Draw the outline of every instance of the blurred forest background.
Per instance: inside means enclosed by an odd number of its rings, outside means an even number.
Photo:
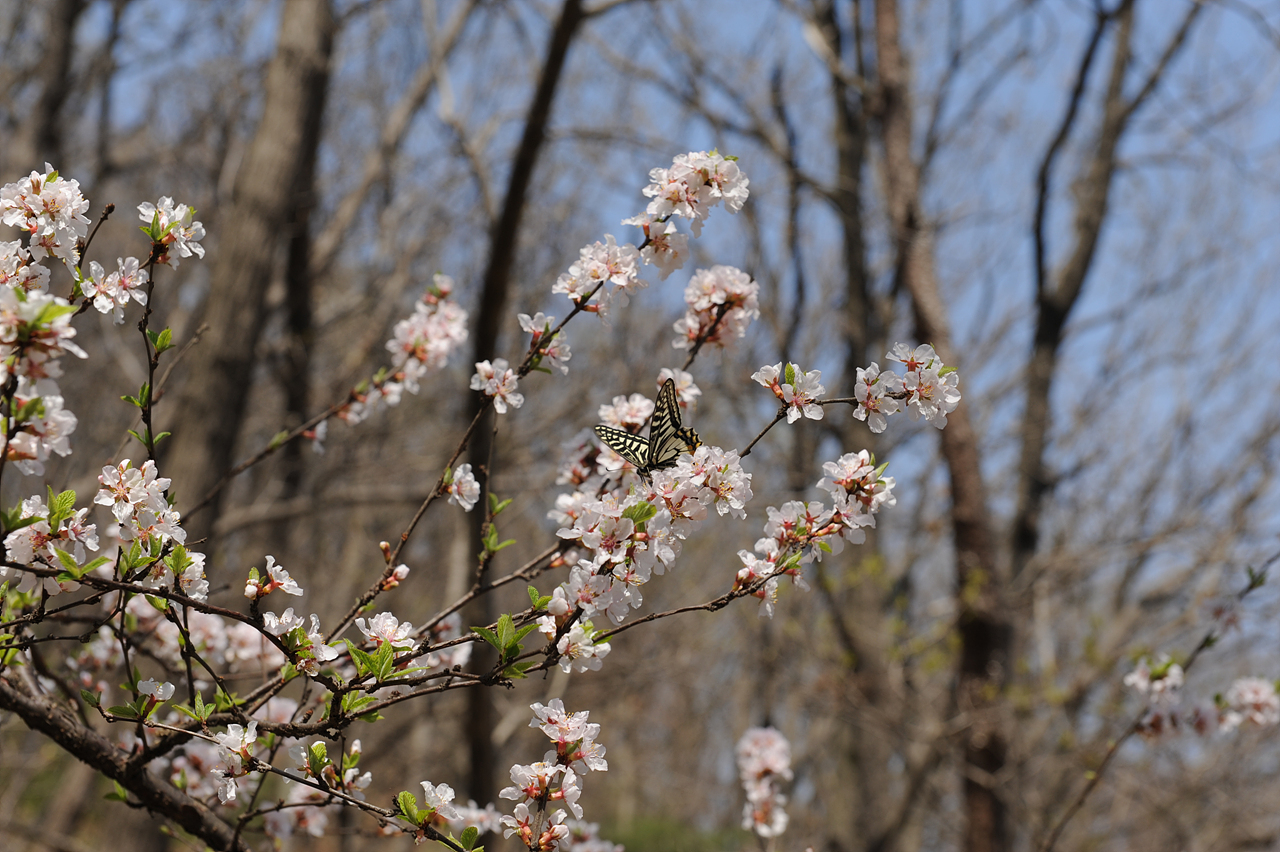
[[[607,330],[589,316],[570,324],[571,373],[529,377],[524,407],[498,419],[489,487],[516,502],[504,514],[501,574],[551,545],[559,452],[616,394],[653,393],[657,370],[684,362],[671,343],[687,274],[716,262],[741,266],[761,284],[762,317],[735,351],[702,354],[693,371],[703,393],[691,422],[709,443],[740,450],[771,419],[776,402],[748,376],[781,359],[820,369],[829,395],[852,396],[855,367],[879,360],[894,341],[929,342],[960,371],[964,400],[944,433],[897,417],[880,437],[835,406],[823,421],[777,427],[746,461],[755,478],[748,523],[710,522],[689,542],[672,575],[646,587],[646,613],[725,592],[772,504],[814,497],[822,462],[865,447],[891,462],[899,496],[870,541],[810,568],[811,593],[787,589],[771,622],[751,604],[664,620],[618,637],[603,670],[400,706],[362,736],[375,802],[427,778],[490,802],[511,765],[542,754],[526,707],[557,695],[601,724],[611,770],[587,786],[586,816],[633,852],[745,847],[732,744],[749,725],[773,724],[791,740],[796,775],[782,849],[1037,849],[1140,706],[1120,681],[1144,653],[1189,654],[1212,615],[1280,545],[1278,333],[1280,318],[1280,3],[1266,0],[206,0],[0,1],[0,182],[49,163],[80,182],[95,208],[118,205],[89,253],[101,261],[144,252],[133,209],[164,194],[197,208],[208,256],[158,273],[156,316],[182,346],[199,334],[158,402],[159,427],[175,432],[161,463],[185,514],[231,466],[342,396],[387,361],[383,342],[438,270],[454,277],[471,318],[470,350],[399,405],[353,428],[332,422],[323,456],[296,444],[243,476],[187,524],[208,554],[215,601],[236,607],[246,571],[272,553],[309,591],[303,606],[329,624],[383,567],[377,542],[396,537],[437,478],[473,410],[472,361],[523,354],[516,312],[568,313],[550,287],[585,245],[608,234],[641,241],[621,220],[643,210],[648,171],[687,151],[715,149],[739,157],[752,193],[740,216],[713,216],[684,271],[640,293]],[[1280,844],[1275,734],[1244,730],[1225,736],[1130,739],[1060,841],[1061,849],[1260,849]],[[12,720],[0,720],[0,845],[12,850],[96,850],[112,835],[141,850],[186,848],[147,816],[102,800],[105,782]],[[116,457],[133,409],[118,400],[147,377],[136,331],[89,312],[75,321],[91,361],[68,368],[66,405],[80,417],[73,455],[49,465],[48,482],[92,495],[101,465]],[[456,508],[438,506],[404,551],[413,573],[387,603],[416,625],[466,589],[478,544]],[[1186,700],[1208,700],[1240,674],[1280,677],[1280,600],[1268,586],[1247,598],[1240,623],[1189,672]],[[409,840],[368,838],[371,823],[352,813],[333,837],[293,839],[291,849],[409,848]],[[466,623],[528,605],[521,588]],[[4,506],[41,487],[6,479]]]

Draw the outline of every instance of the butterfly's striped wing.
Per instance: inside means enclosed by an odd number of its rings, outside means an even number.
[[[647,464],[649,452],[649,443],[647,439],[619,429],[603,425],[599,425],[594,428],[596,433],[607,446],[639,470],[644,470]]]
[[[668,468],[674,466],[679,454],[684,451],[684,443],[678,434],[682,428],[682,421],[674,381],[668,378],[661,388],[655,400],[655,408],[650,422],[647,463],[645,467],[645,473]]]
[[[674,380],[668,379],[660,390],[656,401],[650,429],[648,464],[645,473],[673,467],[682,453],[695,451],[702,443],[695,430],[683,427]]]
[[[658,393],[647,439],[622,430],[602,425],[595,426],[595,431],[604,443],[634,466],[640,475],[647,477],[654,471],[674,467],[681,453],[694,451],[702,442],[694,429],[683,427],[674,380],[668,379]]]

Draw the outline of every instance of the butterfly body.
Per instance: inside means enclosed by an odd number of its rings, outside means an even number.
[[[634,466],[640,475],[647,478],[655,471],[674,467],[681,453],[694,451],[702,442],[694,429],[683,427],[674,381],[668,378],[657,395],[647,438],[601,424],[594,431],[607,446]]]

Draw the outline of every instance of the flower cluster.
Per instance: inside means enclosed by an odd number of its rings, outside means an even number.
[[[62,567],[68,558],[78,566],[85,562],[86,550],[97,551],[99,547],[96,525],[86,522],[88,510],[51,511],[40,495],[22,500],[19,518],[29,523],[6,535],[4,545],[8,560],[29,565],[39,560],[53,567]],[[5,582],[12,573],[19,577],[15,589],[20,592],[28,592],[36,587],[38,579],[35,575],[0,565],[0,582]],[[56,595],[63,591],[74,591],[80,584],[69,577],[47,578],[42,580],[42,588],[48,595]]]
[[[540,312],[532,316],[521,313],[517,317],[522,330],[531,335],[530,350],[536,354],[531,368],[538,369],[543,359],[563,374],[568,374],[567,362],[571,359],[571,348],[563,330],[553,332],[551,329],[555,322],[555,317],[549,317]]]
[[[214,735],[219,747],[218,756],[222,764],[213,770],[213,774],[220,779],[218,786],[218,796],[220,801],[225,804],[236,800],[237,788],[235,779],[249,774],[254,761],[253,752],[257,738],[256,729],[257,721],[251,721],[247,727],[236,724],[229,725],[227,731]]]
[[[1145,657],[1140,660],[1133,671],[1125,675],[1123,683],[1145,698],[1152,705],[1177,703],[1179,693],[1184,681],[1184,673],[1182,667],[1173,661],[1166,655],[1162,656],[1153,667]]]
[[[674,158],[672,166],[668,169],[654,168],[650,173],[651,183],[642,192],[651,199],[644,212],[651,220],[665,220],[673,216],[689,218],[694,236],[698,236],[711,208],[723,202],[729,213],[736,213],[747,199],[749,182],[738,166],[736,158],[727,158],[715,151],[710,152],[691,152]]]
[[[393,338],[387,342],[387,348],[392,354],[392,364],[396,371],[394,380],[402,383],[404,388],[414,395],[419,391],[418,381],[428,372],[443,368],[450,354],[468,340],[467,311],[448,299],[453,289],[453,281],[447,276],[436,274],[433,285],[416,305],[413,315],[398,322],[393,329]]]
[[[75,308],[62,298],[38,292],[27,293],[4,287],[0,292],[0,355],[8,374],[36,381],[59,377],[63,373],[56,360],[68,353],[85,359],[88,355],[71,340],[77,335],[69,323]],[[52,385],[41,383],[41,391]]]
[[[70,435],[75,431],[79,421],[74,413],[64,407],[64,400],[56,383],[50,379],[43,379],[33,382],[25,377],[20,377],[14,392],[12,426],[14,430],[8,446],[7,461],[13,462],[19,471],[27,475],[40,475],[44,473],[44,464],[52,453],[64,457],[71,453]],[[10,426],[10,418],[0,418],[0,423]]]
[[[497,358],[492,363],[488,360],[475,363],[476,373],[472,376],[470,384],[471,389],[480,391],[494,399],[494,406],[498,413],[505,413],[509,408],[520,408],[524,401],[523,395],[517,392],[518,377],[505,359]]]
[[[33,170],[28,178],[0,187],[0,221],[29,233],[30,255],[35,258],[56,257],[73,266],[79,259],[78,241],[87,234],[89,220],[84,214],[89,208],[89,202],[81,193],[78,181],[61,177],[47,162],[44,174]]]
[[[441,369],[446,363],[449,356],[467,340],[468,312],[449,299],[455,287],[452,277],[437,273],[411,316],[398,322],[385,346],[392,355],[393,369],[380,371],[370,382],[351,391],[352,400],[335,415],[351,425],[358,424],[384,405],[390,407],[398,405],[405,391],[416,395],[420,389],[419,381],[429,372]],[[323,439],[323,434],[316,434],[316,440]]]
[[[291,607],[278,617],[274,612],[263,613],[263,625],[269,633],[280,638],[291,653],[294,663],[300,671],[313,676],[319,674],[320,663],[332,661],[339,656],[339,649],[325,644],[318,615],[311,614],[309,631],[301,615],[296,615]]]
[[[1256,677],[1243,677],[1234,681],[1225,694],[1214,695],[1213,706],[1193,705],[1189,707],[1180,706],[1184,675],[1183,668],[1163,654],[1153,666],[1145,656],[1123,679],[1124,685],[1131,688],[1146,701],[1147,709],[1137,726],[1138,733],[1150,739],[1187,727],[1202,735],[1213,731],[1230,732],[1245,724],[1264,727],[1280,724],[1280,695],[1275,682]]]
[[[203,258],[205,249],[198,241],[205,236],[203,224],[194,220],[195,209],[185,204],[175,204],[171,197],[160,197],[156,205],[146,201],[138,206],[139,217],[145,224],[144,229],[157,248],[153,250],[155,261],[176,269],[179,265],[178,258],[195,256]]]
[[[499,797],[517,802],[512,815],[501,817],[505,837],[516,835],[530,852],[552,852],[563,847],[570,835],[566,812],[559,807],[549,815],[545,812],[550,803],[564,804],[581,820],[583,812],[578,802],[582,791],[580,780],[588,771],[608,771],[604,747],[596,742],[600,725],[588,723],[589,712],[568,713],[560,699],[553,699],[549,705],[531,704],[535,717],[529,726],[539,728],[553,743],[554,749],[547,752],[542,761],[528,765],[513,765],[510,772],[513,785],[502,790]]]
[[[109,506],[120,526],[119,538],[127,542],[138,541],[142,542],[157,541],[161,544],[172,540],[180,544],[185,543],[186,533],[179,525],[180,514],[169,505],[166,495],[170,485],[170,479],[159,476],[154,461],[148,460],[139,468],[133,468],[128,458],[116,466],[105,466],[99,478],[101,487],[94,499],[95,504]]]
[[[131,298],[140,305],[147,305],[148,295],[145,285],[150,281],[148,269],[142,267],[137,258],[117,258],[117,270],[109,273],[96,261],[89,261],[90,275],[79,283],[86,297],[91,299],[94,308],[103,314],[111,313],[116,324],[124,323],[124,309]]]
[[[691,350],[699,340],[722,348],[737,339],[744,337],[751,320],[759,317],[758,296],[759,285],[744,272],[734,267],[719,265],[709,269],[695,272],[685,290],[686,314],[673,325],[677,336],[672,345],[677,349]]]
[[[623,220],[622,224],[640,227],[644,231],[645,238],[639,253],[640,258],[646,265],[653,265],[658,269],[660,279],[664,280],[673,272],[683,267],[689,255],[687,235],[679,233],[674,222],[667,220],[655,219],[645,212],[634,217]]]
[[[302,741],[295,742],[286,749],[301,771],[289,771],[294,775],[318,780],[329,789],[362,801],[366,798],[364,792],[373,779],[370,772],[362,772],[358,766],[362,751],[360,741],[356,739],[338,764],[329,759],[327,747],[323,742],[310,745]],[[325,834],[331,814],[342,806],[329,795],[312,787],[300,785],[292,788],[285,801],[289,808],[275,811],[267,815],[264,828],[267,835],[279,841],[301,832],[317,838]]]
[[[608,325],[611,306],[625,307],[629,302],[629,296],[648,285],[639,275],[640,253],[633,244],[618,245],[612,235],[606,235],[606,241],[594,243],[581,249],[579,259],[553,284],[552,293],[564,293],[577,305],[585,305],[584,309],[595,313]],[[596,300],[590,304],[584,304],[593,293],[597,294]]]
[[[1280,701],[1275,682],[1255,677],[1244,677],[1236,680],[1219,701],[1219,726],[1224,731],[1233,730],[1245,722],[1264,728],[1280,723]]]
[[[713,506],[718,514],[745,517],[745,503],[751,499],[750,474],[743,471],[737,453],[704,444],[691,453],[682,455],[674,468],[654,472],[651,481],[630,487],[621,497],[609,492],[597,501],[582,491],[560,497],[550,517],[562,524],[558,537],[577,542],[587,553],[571,571],[569,579],[556,588],[538,627],[546,637],[558,641],[562,669],[596,669],[608,646],[593,643],[590,618],[602,614],[619,624],[630,610],[642,605],[641,587],[655,574],[664,574],[680,554],[683,542]],[[566,633],[563,628],[577,613],[579,617]]]
[[[758,383],[772,390],[774,394],[786,407],[787,423],[793,423],[802,416],[815,420],[824,419],[823,406],[816,401],[826,390],[820,382],[821,372],[817,370],[806,372],[793,363],[786,364],[785,371],[781,362],[775,365],[762,367],[750,377]]]
[[[764,838],[778,837],[787,827],[788,817],[784,809],[786,798],[781,791],[781,784],[793,778],[789,743],[783,735],[772,727],[748,728],[736,745],[736,757],[740,778],[745,790],[747,800],[744,808],[742,827]]]
[[[882,476],[886,465],[876,466],[870,452],[843,454],[838,461],[824,463],[825,476],[816,486],[832,495],[833,507],[828,509],[822,502],[787,501],[780,508],[768,507],[764,536],[754,546],[754,553],[742,549],[738,554],[743,564],[735,579],[734,589],[750,589],[752,594],[762,600],[760,615],[772,617],[780,576],[788,576],[800,588],[808,588],[801,574],[801,567],[813,560],[820,561],[824,553],[840,553],[846,542],[856,544],[865,542],[865,528],[875,526],[875,515],[882,507],[895,505],[894,478]]]
[[[642,192],[651,199],[644,213],[624,220],[622,224],[640,227],[645,238],[640,249],[631,243],[618,244],[613,235],[605,234],[605,242],[596,242],[581,249],[579,259],[558,279],[551,292],[566,294],[577,307],[597,314],[607,326],[613,305],[626,306],[629,296],[648,285],[638,276],[641,263],[655,266],[664,280],[674,271],[682,267],[689,256],[688,236],[678,232],[671,217],[689,218],[694,236],[699,234],[710,209],[721,203],[732,213],[737,212],[747,198],[749,182],[734,160],[713,152],[691,152],[677,156],[670,168],[650,170],[651,183]],[[745,327],[745,317],[734,318],[732,328]]]
[[[30,292],[47,292],[50,275],[50,269],[32,261],[31,252],[22,246],[20,241],[0,242],[0,286]]]
[[[853,417],[866,421],[873,432],[880,433],[886,428],[888,416],[905,409],[913,420],[923,418],[940,430],[946,426],[946,415],[956,408],[961,398],[958,388],[958,374],[953,367],[946,367],[930,345],[924,344],[913,349],[902,343],[897,343],[887,355],[889,359],[904,364],[906,371],[904,375],[881,371],[877,363],[858,369],[855,388],[856,404]]]

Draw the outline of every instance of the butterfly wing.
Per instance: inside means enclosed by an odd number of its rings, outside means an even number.
[[[683,427],[675,385],[673,379],[667,379],[660,390],[655,401],[655,409],[651,419],[647,463],[643,472],[648,473],[653,471],[666,469],[674,466],[680,454],[693,449],[701,443],[695,431]]]
[[[649,443],[647,439],[641,437],[622,430],[602,425],[597,425],[595,431],[603,443],[639,470],[643,470],[647,464],[649,452]]]

